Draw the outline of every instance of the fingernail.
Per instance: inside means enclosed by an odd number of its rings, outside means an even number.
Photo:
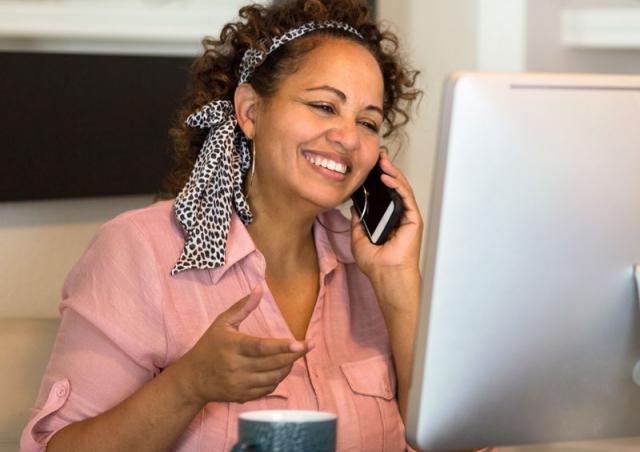
[[[289,348],[291,352],[300,352],[304,350],[304,344],[303,344],[299,342],[291,342]]]

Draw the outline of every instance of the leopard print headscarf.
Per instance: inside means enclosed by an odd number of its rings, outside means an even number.
[[[199,154],[189,179],[176,198],[174,206],[175,214],[185,232],[185,245],[180,257],[171,271],[172,275],[191,268],[206,269],[225,265],[226,242],[230,226],[232,207],[236,210],[244,224],[251,224],[252,214],[242,190],[243,179],[251,167],[251,155],[249,141],[238,125],[232,101],[217,100],[209,103],[187,118],[186,123],[190,127],[210,129]],[[350,25],[335,21],[308,22],[273,39],[271,45],[266,52],[253,48],[246,50],[239,66],[239,85],[248,81],[257,66],[272,52],[286,43],[315,30],[332,28],[347,31],[362,39],[362,35]]]

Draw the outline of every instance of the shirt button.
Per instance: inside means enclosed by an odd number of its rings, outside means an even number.
[[[66,385],[64,384],[59,384],[55,390],[56,395],[59,399],[67,395],[68,389]]]

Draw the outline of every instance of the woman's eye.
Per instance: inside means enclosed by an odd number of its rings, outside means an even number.
[[[335,113],[335,110],[333,106],[328,104],[319,104],[315,103],[313,104],[309,104],[314,108],[320,110],[327,113]]]
[[[361,124],[370,129],[374,132],[377,133],[379,132],[379,127],[374,123],[367,121],[362,121]]]

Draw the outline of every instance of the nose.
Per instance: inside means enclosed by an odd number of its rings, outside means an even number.
[[[342,120],[327,132],[327,139],[332,143],[338,146],[345,151],[351,152],[357,149],[360,145],[360,135],[355,121],[347,120]]]

